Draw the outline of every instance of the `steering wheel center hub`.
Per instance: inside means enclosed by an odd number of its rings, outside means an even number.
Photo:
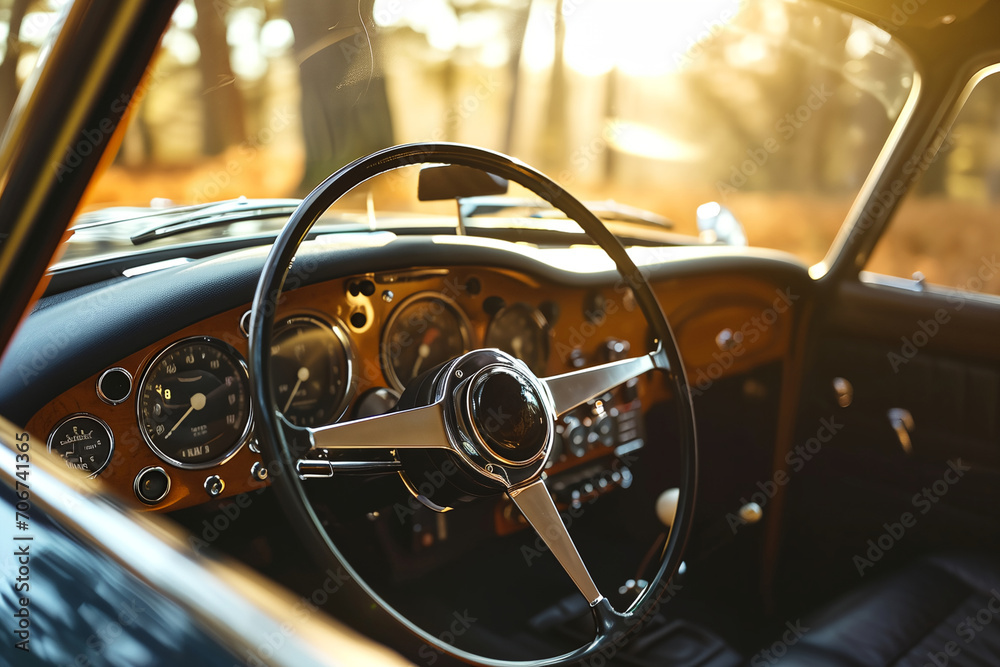
[[[498,349],[481,349],[467,353],[442,370],[439,381],[435,385],[436,400],[444,397],[446,422],[451,423],[452,449],[468,467],[470,474],[506,489],[535,478],[543,469],[553,444],[555,431],[555,409],[550,392],[523,364],[510,355]]]
[[[549,433],[545,410],[538,390],[522,375],[513,369],[501,367],[491,367],[483,370],[472,379],[470,414],[472,426],[482,445],[494,456],[504,462],[516,465],[529,463],[543,454]]]

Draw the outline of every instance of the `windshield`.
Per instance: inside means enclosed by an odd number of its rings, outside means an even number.
[[[139,91],[112,164],[89,190],[84,211],[113,206],[190,205],[240,197],[281,198],[301,196],[349,160],[391,145],[415,141],[461,141],[505,152],[541,169],[583,200],[620,202],[672,221],[676,232],[696,236],[698,205],[718,201],[742,223],[749,244],[786,250],[809,264],[822,259],[907,98],[915,77],[910,59],[889,34],[864,21],[816,3],[783,1],[666,3],[650,0],[490,0],[473,3],[456,0],[362,0],[357,3],[317,3],[306,0],[184,0],[177,8],[159,54]],[[24,41],[62,2],[14,2],[5,19],[12,25],[21,4],[30,9],[19,30]],[[8,34],[6,58],[16,63],[16,84],[30,71],[30,48],[12,52]],[[414,195],[377,202],[398,212],[416,207]]]

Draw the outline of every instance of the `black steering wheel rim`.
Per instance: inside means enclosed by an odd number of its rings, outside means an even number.
[[[276,239],[266,259],[252,305],[249,336],[249,361],[257,438],[271,474],[272,486],[295,531],[301,536],[315,559],[323,565],[336,564],[387,614],[434,649],[467,662],[498,667],[536,667],[579,663],[615,645],[615,650],[636,633],[657,610],[679,566],[692,521],[698,471],[695,424],[690,391],[673,334],[643,272],[639,270],[615,236],[582,203],[545,175],[506,155],[467,145],[448,143],[415,143],[389,148],[354,161],[331,175],[303,200]],[[358,185],[382,173],[415,164],[450,164],[481,169],[519,184],[537,194],[570,217],[612,258],[624,282],[632,291],[659,346],[657,352],[666,359],[678,420],[681,485],[676,515],[655,574],[645,590],[625,613],[616,612],[605,598],[592,604],[597,632],[591,643],[563,655],[531,661],[506,661],[470,654],[442,641],[423,630],[384,600],[351,566],[324,529],[307,496],[305,486],[296,473],[297,453],[286,437],[287,425],[278,415],[272,389],[270,350],[276,307],[294,257],[316,220],[334,203]]]

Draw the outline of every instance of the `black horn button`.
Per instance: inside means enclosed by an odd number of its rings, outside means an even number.
[[[472,416],[477,430],[487,448],[498,457],[514,463],[523,463],[533,460],[544,448],[548,434],[545,411],[536,390],[512,372],[500,369],[484,375],[474,386],[472,400]]]

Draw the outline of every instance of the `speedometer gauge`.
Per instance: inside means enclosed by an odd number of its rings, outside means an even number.
[[[400,305],[390,316],[383,333],[382,354],[383,368],[390,383],[400,391],[414,378],[429,369],[470,350],[471,327],[466,316],[453,301],[442,295],[430,292],[415,294]]]
[[[236,453],[248,437],[251,425],[251,415],[248,373],[244,362],[237,351],[222,341],[207,336],[182,339],[170,345],[155,357],[143,375],[137,409],[141,432],[154,453],[168,463],[183,468],[203,468],[222,463]]]
[[[330,423],[339,417],[346,407],[351,381],[351,364],[348,339],[341,325],[328,323],[315,317],[302,315],[285,318],[276,327],[271,346],[271,358],[274,392],[278,408],[288,421],[298,426],[320,426]]]
[[[549,352],[549,327],[545,318],[539,310],[524,303],[515,303],[501,309],[494,317],[487,330],[485,338],[485,346],[499,348],[524,362],[532,372],[538,375],[543,375],[548,362]]]

